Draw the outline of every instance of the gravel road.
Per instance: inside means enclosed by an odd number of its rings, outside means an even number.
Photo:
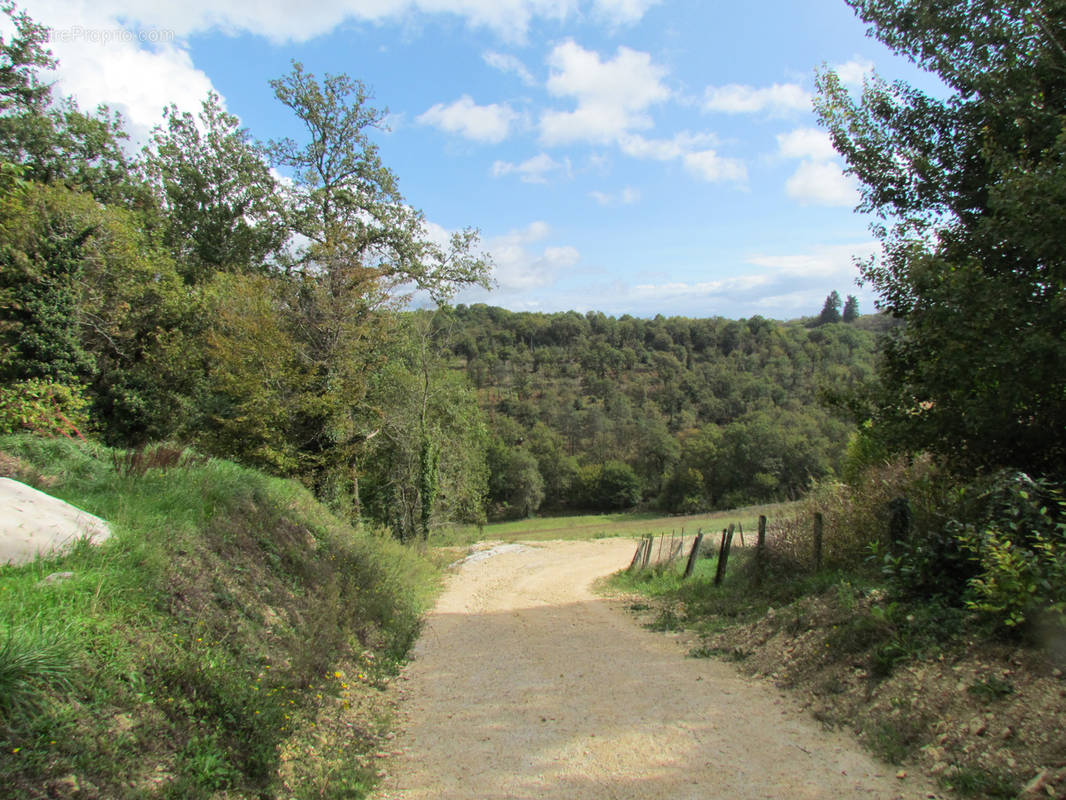
[[[911,778],[897,779],[895,768],[879,763],[844,735],[826,731],[778,690],[745,677],[733,664],[688,658],[676,639],[642,629],[617,601],[599,597],[590,588],[595,579],[627,566],[636,544],[630,539],[510,545],[481,553],[455,567],[400,682],[401,731],[393,757],[386,763],[389,774],[376,795],[379,800],[530,800],[751,798],[906,799],[934,797],[927,786]]]

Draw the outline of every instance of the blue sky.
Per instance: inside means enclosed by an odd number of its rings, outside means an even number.
[[[212,88],[258,139],[300,134],[294,121],[273,97],[267,81],[286,73],[293,58],[315,74],[344,72],[372,87],[376,105],[390,109],[389,129],[375,138],[409,202],[424,212],[434,234],[474,225],[496,264],[495,291],[467,290],[458,302],[486,302],[518,310],[600,310],[610,314],[794,318],[817,313],[830,290],[859,296],[862,310],[873,311],[873,295],[855,285],[853,258],[875,252],[867,218],[853,212],[858,196],[810,109],[815,70],[825,63],[857,90],[868,71],[932,89],[930,80],[871,38],[843,0],[768,0],[757,5],[693,0],[331,0],[306,4],[190,0],[186,2],[27,0],[22,7],[55,31],[51,47],[60,61],[59,88],[90,108],[104,101],[125,113],[135,137],[145,138],[168,102],[193,111]]]

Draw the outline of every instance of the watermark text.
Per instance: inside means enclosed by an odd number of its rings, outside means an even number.
[[[176,37],[174,30],[156,28],[137,30],[128,30],[120,27],[112,28],[95,28],[74,25],[68,28],[54,28],[49,30],[48,41],[55,43],[73,43],[84,42],[95,44],[108,45],[114,43],[157,44],[172,43]]]

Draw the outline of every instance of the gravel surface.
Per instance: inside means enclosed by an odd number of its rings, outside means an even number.
[[[926,798],[935,796],[926,784],[879,763],[843,734],[826,731],[784,694],[744,676],[733,664],[687,657],[677,639],[643,630],[624,609],[624,601],[597,596],[590,588],[595,579],[627,566],[636,546],[630,539],[540,543],[502,550],[457,564],[399,683],[401,731],[391,758],[382,762],[388,773],[376,796],[380,800],[622,799],[801,798]]]

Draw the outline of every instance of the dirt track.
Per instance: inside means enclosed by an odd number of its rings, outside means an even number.
[[[820,725],[767,685],[744,678],[733,665],[685,657],[676,640],[641,629],[617,602],[597,597],[589,588],[594,579],[626,566],[635,546],[629,539],[516,545],[464,563],[452,574],[401,682],[401,733],[387,779],[377,795],[382,800],[492,800],[532,798],[539,800],[737,798],[923,798],[932,796],[923,784],[896,778],[895,769],[876,762],[846,737],[823,731]]]

